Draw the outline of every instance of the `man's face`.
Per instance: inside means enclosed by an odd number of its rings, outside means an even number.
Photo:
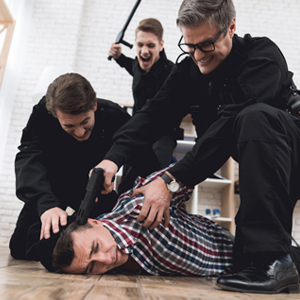
[[[80,274],[102,274],[112,269],[122,265],[127,261],[129,255],[122,252],[118,247],[113,237],[107,228],[106,229],[100,221],[92,219],[88,219],[88,221],[93,227],[80,232],[72,232],[73,245],[75,256],[70,266],[67,267],[63,270],[67,273]]]
[[[225,32],[227,34],[224,38],[224,33],[219,37],[215,43],[215,49],[213,52],[209,52],[205,53],[197,48],[194,53],[190,55],[200,70],[201,74],[208,74],[218,68],[226,58],[229,54],[232,48],[232,39],[236,28],[235,23],[235,18]],[[207,21],[199,26],[191,28],[183,27],[181,29],[185,44],[186,43],[196,44],[200,43],[212,41],[217,37],[220,32],[220,29],[214,25],[215,26],[211,26]]]
[[[96,101],[94,109],[91,110],[85,113],[83,113],[75,115],[67,113],[64,112],[58,109],[56,111],[57,118],[60,123],[60,124],[63,129],[77,140],[81,142],[89,139],[95,123],[95,115],[94,113],[97,109],[97,103]]]
[[[163,47],[163,40],[159,41],[158,37],[152,33],[150,32],[138,31],[135,42],[136,42],[136,46],[137,56],[141,69],[147,72],[151,69],[153,65],[157,62],[160,57],[160,51],[162,51]]]

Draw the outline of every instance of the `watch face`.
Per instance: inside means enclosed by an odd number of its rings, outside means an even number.
[[[173,193],[177,192],[180,187],[179,183],[175,181],[171,181],[173,182],[169,183],[168,188],[169,186],[169,191]]]

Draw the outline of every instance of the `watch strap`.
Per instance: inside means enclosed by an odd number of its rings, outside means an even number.
[[[174,180],[174,179],[170,177],[167,173],[163,173],[160,177],[168,184]]]

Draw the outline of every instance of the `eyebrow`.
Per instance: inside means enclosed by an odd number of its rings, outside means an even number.
[[[75,125],[71,124],[70,124],[66,123],[68,124],[63,124],[63,126],[68,127],[72,127]],[[90,117],[86,117],[80,124],[81,124],[85,122],[90,119]]]
[[[154,45],[156,44],[152,42],[146,43],[148,42],[145,43],[141,42],[137,42],[137,44],[141,45],[145,45],[144,44],[149,46],[150,45]]]
[[[93,253],[95,248],[95,244],[93,240],[92,242],[91,249],[89,254],[89,258],[90,260]],[[87,265],[86,269],[85,269],[83,274],[87,274],[88,271],[90,267],[91,263],[91,262]]]

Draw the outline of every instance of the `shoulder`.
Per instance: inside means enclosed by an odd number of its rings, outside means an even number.
[[[158,62],[162,65],[164,69],[168,69],[169,71],[173,68],[174,64],[171,60],[167,59],[166,52],[165,54],[164,48],[160,53],[160,60]]]
[[[285,60],[283,55],[281,51],[277,45],[272,40],[267,37],[253,37],[249,34],[247,34],[242,38],[235,35],[234,40],[234,45],[235,49],[243,55],[250,59],[265,58],[271,59],[275,61],[280,62],[281,60]]]
[[[99,98],[97,98],[97,110],[96,112],[104,114],[113,115],[128,115],[124,108],[123,108],[118,104],[112,101]]]
[[[37,104],[33,106],[33,109],[30,118],[31,121],[35,121],[44,123],[47,122],[52,121],[56,121],[56,119],[53,115],[49,113],[46,107],[46,97],[44,96]]]

